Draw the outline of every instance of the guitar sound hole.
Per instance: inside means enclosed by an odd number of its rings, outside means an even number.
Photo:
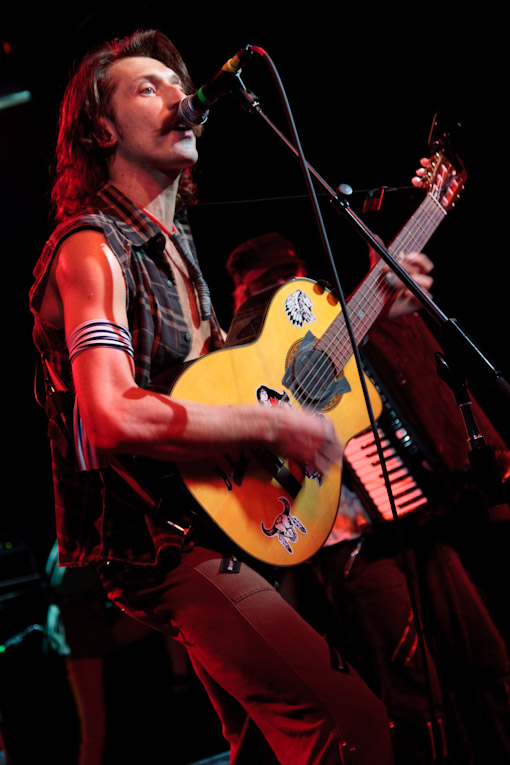
[[[314,349],[307,352],[298,352],[293,361],[293,394],[300,404],[312,407],[324,402],[336,379],[336,371],[334,365],[326,354]]]

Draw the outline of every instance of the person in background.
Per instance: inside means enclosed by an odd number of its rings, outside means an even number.
[[[106,668],[108,658],[120,650],[156,636],[155,631],[148,626],[127,616],[108,599],[96,571],[91,567],[58,567],[58,547],[55,541],[47,560],[46,571],[51,597],[47,615],[46,628],[49,643],[63,660],[79,723],[79,733],[77,765],[103,765],[111,710],[108,710]],[[161,655],[167,656],[173,684],[169,690],[179,704],[192,695],[191,670],[186,652],[181,645],[167,636],[162,635]],[[154,650],[155,644],[147,642],[147,650]],[[142,703],[140,699],[132,698],[131,705]]]

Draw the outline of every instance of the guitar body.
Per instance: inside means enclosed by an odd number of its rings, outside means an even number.
[[[311,334],[319,339],[333,322],[345,326],[338,303],[329,292],[312,280],[296,279],[285,284],[276,291],[267,307],[260,332],[253,342],[213,352],[188,365],[173,384],[171,396],[209,404],[226,405],[257,404],[271,406],[312,406],[318,414],[332,419],[343,447],[355,435],[366,429],[370,423],[355,360],[352,354],[343,368],[314,399],[314,388],[307,388],[303,398],[303,379],[298,386],[281,382],[305,344],[310,344]],[[341,465],[334,465],[326,476],[317,475],[302,466],[290,465],[284,460],[279,471],[253,450],[248,449],[231,460],[232,470],[227,474],[214,464],[197,463],[180,467],[181,477],[195,499],[222,530],[240,547],[256,558],[277,566],[295,565],[308,559],[322,546],[334,523],[340,498]],[[312,369],[315,376],[321,377],[325,360],[330,368],[327,350],[314,355],[313,350],[304,359],[306,386]],[[376,419],[381,411],[381,401],[373,384],[365,377]]]

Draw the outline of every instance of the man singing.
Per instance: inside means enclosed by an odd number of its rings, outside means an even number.
[[[224,734],[231,746],[231,762],[244,762],[243,735],[253,724],[262,735],[259,762],[382,765],[392,762],[388,723],[383,705],[316,632],[302,620],[212,522],[207,521],[179,480],[175,465],[260,446],[325,473],[343,454],[331,421],[285,407],[205,405],[148,390],[149,383],[162,372],[221,347],[222,338],[188,230],[180,217],[193,192],[189,171],[197,159],[196,132],[179,121],[178,105],[193,89],[185,65],[171,42],[160,32],[150,30],[104,46],[84,57],[69,84],[62,103],[53,196],[58,223],[36,266],[30,304],[35,317],[34,340],[42,356],[49,401],[54,403],[51,431],[59,560],[61,566],[96,566],[110,598],[129,615],[173,636],[186,647],[193,665],[223,723]],[[151,459],[167,464],[171,489],[165,513],[151,512],[140,489],[114,471],[121,454],[138,466]],[[118,480],[113,490],[107,478],[116,475]],[[68,408],[56,403],[68,397]]]

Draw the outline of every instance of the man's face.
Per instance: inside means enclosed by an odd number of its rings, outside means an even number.
[[[154,173],[161,173],[172,178],[195,163],[198,157],[195,136],[192,130],[182,124],[178,124],[178,106],[184,95],[181,82],[177,74],[158,60],[144,57],[128,57],[112,63],[112,77],[114,85],[112,104],[114,120],[105,120],[105,126],[114,138],[116,151],[113,160]]]

